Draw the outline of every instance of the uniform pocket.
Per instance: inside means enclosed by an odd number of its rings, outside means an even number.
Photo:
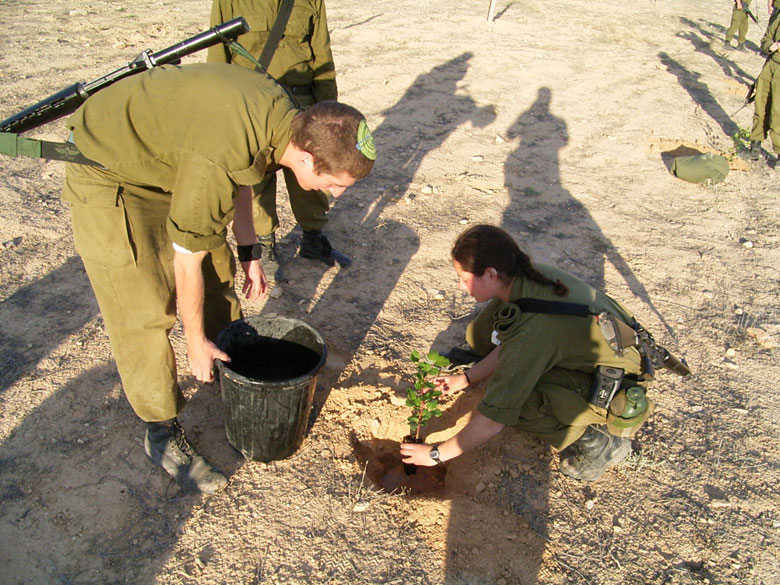
[[[118,183],[81,178],[66,177],[63,198],[71,204],[72,224],[76,251],[86,261],[112,267],[136,267],[136,255],[129,234],[127,215],[122,194],[122,188]]]

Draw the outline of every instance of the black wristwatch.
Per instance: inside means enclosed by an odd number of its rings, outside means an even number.
[[[438,464],[442,464],[443,462],[440,458],[439,448],[438,450],[439,445],[438,444],[433,446],[429,452],[429,454],[430,458]]]
[[[238,257],[239,261],[243,262],[255,260],[261,258],[262,248],[260,243],[249,245],[238,245],[237,248]]]

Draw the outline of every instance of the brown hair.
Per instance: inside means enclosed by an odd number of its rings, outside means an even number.
[[[498,273],[500,279],[507,285],[515,277],[522,276],[538,283],[551,286],[556,295],[563,297],[567,295],[569,291],[568,287],[559,280],[554,281],[546,277],[534,268],[528,255],[521,251],[511,236],[504,230],[496,226],[481,224],[472,227],[463,232],[457,239],[451,251],[452,258],[459,263],[464,270],[481,277],[489,266],[494,268]]]
[[[345,172],[358,181],[370,173],[374,161],[367,158],[357,147],[357,136],[358,126],[364,117],[359,111],[352,107],[336,101],[322,101],[296,114],[292,122],[292,143],[298,148],[311,154],[314,160],[314,172],[318,174],[340,175]]]

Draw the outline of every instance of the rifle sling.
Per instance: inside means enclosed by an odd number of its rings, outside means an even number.
[[[585,317],[596,315],[588,305],[576,303],[553,301],[531,298],[521,298],[511,302],[517,305],[521,312],[526,313],[539,313]]]
[[[262,66],[264,70],[267,70],[286,26],[293,8],[294,0],[282,0],[278,14],[262,52],[258,60]]]
[[[81,153],[73,143],[54,142],[24,138],[9,132],[0,132],[0,154],[16,157],[20,156],[63,161],[94,166],[103,166],[98,163],[87,158]]]

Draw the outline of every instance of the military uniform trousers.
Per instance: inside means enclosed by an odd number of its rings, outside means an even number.
[[[731,41],[738,30],[738,44],[741,45],[745,43],[749,22],[749,18],[746,12],[737,8],[736,3],[734,4],[730,26],[726,33],[725,40],[727,43]]]
[[[770,59],[765,64],[756,80],[755,101],[755,109],[750,137],[751,141],[762,141],[769,135],[772,141],[774,152],[780,155],[780,64]]]
[[[322,191],[307,191],[300,186],[293,171],[285,166],[281,168],[288,191],[291,209],[298,225],[305,231],[317,231],[323,229],[327,223],[327,213],[330,203],[328,195]],[[262,182],[252,188],[255,195],[253,202],[253,218],[256,233],[261,236],[266,236],[275,231],[279,224],[276,205],[277,172],[266,174]],[[301,107],[307,107],[314,104],[314,99],[312,95],[295,96]]]
[[[607,424],[607,410],[591,404],[586,400],[594,378],[593,374],[567,369],[554,367],[541,376],[523,406],[520,418],[513,427],[527,432],[560,450],[577,440],[590,424]],[[491,342],[493,327],[493,311],[489,308],[484,310],[467,327],[466,340],[475,352],[485,356],[496,347]]]
[[[172,244],[165,226],[170,205],[170,194],[159,189],[123,183],[115,174],[94,167],[66,163],[66,177],[62,197],[71,204],[75,248],[83,261],[103,317],[125,393],[136,414],[146,422],[159,422],[177,416],[185,401],[177,382],[175,356],[168,336],[176,320],[176,307]],[[230,321],[241,318],[240,305],[234,289],[235,262],[227,243],[207,254],[203,264],[205,287],[204,318],[206,336],[212,339]]]

